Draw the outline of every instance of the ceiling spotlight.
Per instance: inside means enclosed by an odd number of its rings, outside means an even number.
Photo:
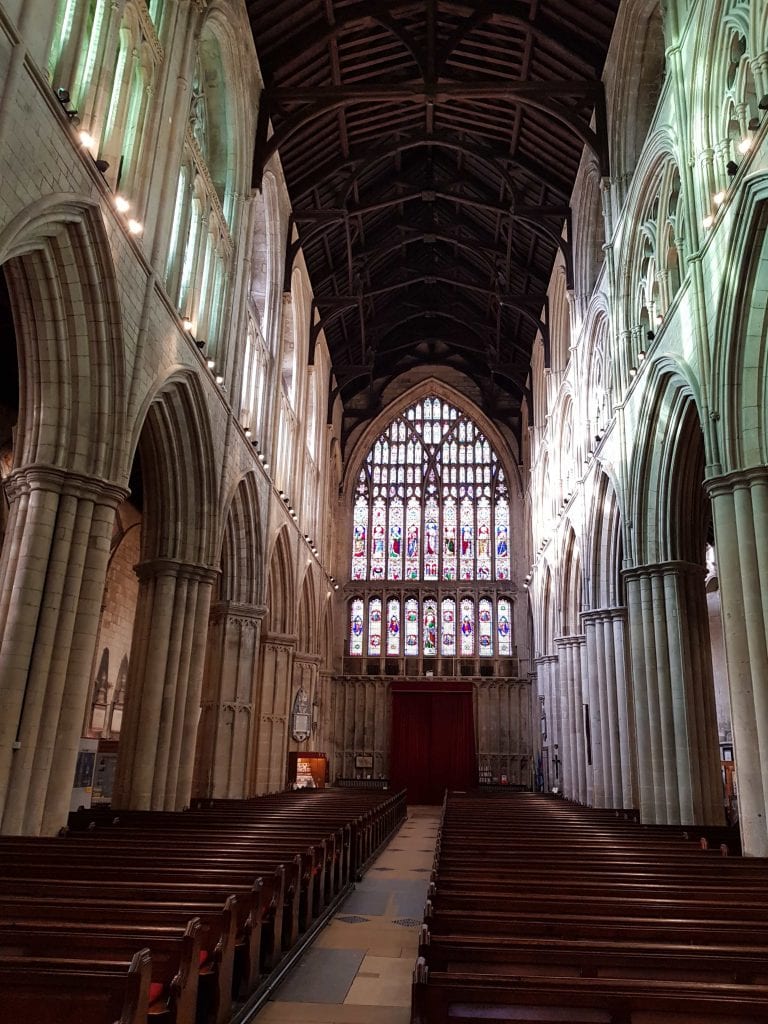
[[[251,430],[248,426],[244,429],[244,433],[246,438],[250,438],[252,434]]]
[[[114,205],[118,212],[123,213],[127,212],[130,208],[130,203],[124,196],[117,194],[114,198]]]
[[[739,143],[737,147],[739,152],[742,154],[746,154],[752,147],[752,140],[748,137],[744,137]]]
[[[82,145],[87,149],[91,149],[95,146],[95,141],[93,137],[89,132],[85,130],[81,130],[79,133],[79,138]]]
[[[215,360],[211,358],[210,357],[207,361],[207,365],[209,369],[213,370],[215,367]]]
[[[185,331],[191,331],[192,327],[193,327],[193,323],[190,319],[185,317],[182,321],[182,326]]]
[[[137,220],[131,217],[127,222],[128,229],[131,234],[135,236],[141,235],[143,231],[143,225]]]
[[[217,375],[215,379],[216,379],[216,383],[221,386],[224,382],[224,377],[221,375]]]
[[[637,371],[635,367],[631,367],[629,371],[629,377],[633,379],[636,375]]]
[[[738,164],[734,161],[731,160],[726,163],[726,171],[729,177],[735,176],[738,170]]]

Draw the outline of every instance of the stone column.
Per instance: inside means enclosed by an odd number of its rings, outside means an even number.
[[[544,707],[547,725],[547,742],[549,765],[549,778],[546,780],[546,767],[544,768],[545,780],[550,791],[556,783],[562,793],[563,775],[562,751],[561,705],[559,690],[557,684],[557,673],[558,657],[553,654],[536,659],[538,695],[544,698]],[[558,775],[556,778],[554,758],[556,754],[560,762]]]
[[[732,473],[706,482],[711,497],[715,531],[725,651],[728,675],[743,851],[748,855],[767,857],[768,850],[768,585],[768,468],[763,466]]]
[[[159,558],[137,566],[140,585],[132,643],[114,795],[115,806],[134,809],[181,810],[190,803],[211,594],[216,572],[209,567]]]
[[[286,775],[291,693],[292,667],[296,642],[296,637],[268,634],[263,636],[260,648],[256,728],[254,792],[258,794],[283,790],[286,784]]]
[[[632,640],[632,670],[634,681],[641,813],[644,821],[669,824],[682,823],[719,824],[723,822],[722,797],[712,667],[702,566],[681,562],[669,562],[626,570],[630,633]]]
[[[10,508],[0,567],[0,817],[4,834],[53,834],[66,823],[82,727],[90,689],[90,670],[95,646],[116,507],[125,496],[125,490],[99,480],[50,467],[34,466],[14,471],[5,482]]]
[[[582,616],[586,636],[590,715],[592,735],[594,789],[594,807],[634,807],[632,791],[632,757],[629,725],[630,709],[627,697],[626,657],[624,643],[624,625],[627,611],[623,608],[612,608],[585,612]]]
[[[240,799],[252,796],[252,767],[254,758],[256,687],[260,627],[266,608],[262,606],[244,606],[229,602],[219,602],[211,611],[196,756],[194,792],[197,796]]]
[[[579,719],[581,710],[576,691],[575,663],[572,637],[555,638],[555,645],[558,650],[558,667],[556,684],[560,692],[561,708],[561,736],[560,749],[562,762],[563,782],[562,792],[571,799],[579,801]],[[580,671],[578,682],[580,698]],[[581,753],[583,761],[583,747]]]

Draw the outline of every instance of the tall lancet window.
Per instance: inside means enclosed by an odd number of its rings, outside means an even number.
[[[398,414],[375,440],[357,476],[351,525],[350,576],[359,590],[354,600],[355,610],[364,592],[366,634],[363,643],[352,628],[347,648],[348,655],[406,656],[406,663],[413,658],[510,656],[512,599],[507,589],[511,571],[509,495],[504,470],[488,438],[467,414],[442,398],[431,396],[420,400]],[[350,624],[360,621],[351,610]]]

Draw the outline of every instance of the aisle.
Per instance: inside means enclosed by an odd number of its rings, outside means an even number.
[[[255,1019],[257,1024],[408,1024],[410,1017],[411,982],[439,818],[439,807],[410,807],[407,820],[308,951]]]

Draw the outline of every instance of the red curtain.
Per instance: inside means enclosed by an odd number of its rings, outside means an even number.
[[[390,777],[393,788],[408,788],[408,802],[412,804],[440,804],[445,789],[468,789],[477,783],[472,691],[466,684],[431,681],[421,683],[392,683],[392,733],[390,761]]]

